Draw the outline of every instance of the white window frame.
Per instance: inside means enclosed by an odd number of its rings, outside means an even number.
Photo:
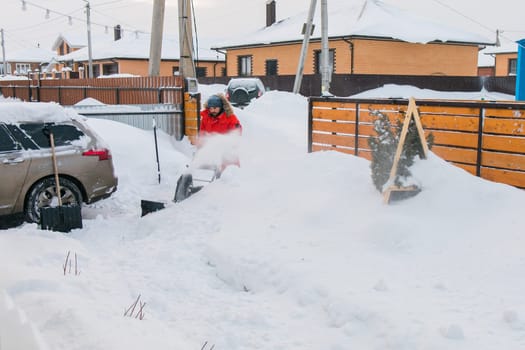
[[[247,55],[245,56],[239,56],[238,59],[238,70],[239,76],[251,76],[252,74],[252,57],[251,55]]]
[[[16,63],[16,65],[15,65],[17,73],[21,75],[27,74],[31,69],[31,65],[28,63]]]
[[[511,57],[508,62],[508,75],[516,75],[517,73],[517,59],[512,59]]]

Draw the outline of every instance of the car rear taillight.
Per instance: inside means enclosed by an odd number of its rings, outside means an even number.
[[[226,92],[225,96],[228,101],[230,101],[230,96],[229,92]]]
[[[258,97],[261,97],[263,94],[263,92],[259,90],[258,93]]]
[[[107,160],[111,158],[111,154],[109,150],[110,149],[103,148],[101,149],[94,149],[86,151],[81,154],[84,156],[96,156],[98,157],[100,161],[105,160]]]

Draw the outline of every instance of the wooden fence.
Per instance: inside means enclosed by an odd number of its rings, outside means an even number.
[[[73,105],[86,98],[93,98],[106,104],[153,104],[157,103],[184,104],[184,82],[181,76],[167,76],[163,77],[98,78],[94,79],[37,79],[0,81],[0,91],[4,97],[14,97],[25,101],[56,102],[62,105]]]
[[[423,89],[429,89],[441,91],[465,91],[478,92],[483,89],[493,92],[499,92],[512,95],[515,93],[516,77],[512,76],[499,77],[491,76],[438,76],[404,75],[358,74],[333,74],[330,86],[330,92],[337,96],[350,96],[368,90],[382,87],[387,84],[407,85],[414,86]],[[274,76],[258,76],[270,90],[293,91],[295,79],[295,75],[278,75]],[[304,96],[321,96],[321,74],[305,74],[302,79],[300,93]],[[199,83],[206,84],[227,84],[231,77],[208,77],[206,78],[199,78]]]
[[[125,105],[129,108],[133,105],[141,105],[135,111],[123,110],[108,112],[102,108],[95,110],[83,110],[78,112],[87,116],[121,121],[137,127],[144,127],[145,123],[150,126],[153,117],[162,119],[160,127],[179,141],[185,134],[192,140],[198,132],[199,124],[200,94],[185,92],[184,79],[179,76],[166,76],[162,77],[99,78],[93,79],[37,79],[0,81],[0,92],[5,97],[12,97],[31,102],[56,102],[65,106],[72,106],[87,98],[93,98],[107,105]],[[170,111],[154,111],[154,104],[162,108],[166,107]],[[77,107],[82,109],[82,105]],[[145,108],[150,110],[145,112]]]
[[[455,101],[437,100],[416,100],[425,133],[433,133],[435,142],[432,150],[435,154],[473,174],[489,180],[508,184],[525,189],[525,103],[513,102]],[[371,151],[368,144],[368,138],[376,135],[373,126],[374,118],[373,111],[379,111],[387,115],[392,122],[403,120],[408,104],[408,100],[400,99],[379,99],[375,100],[363,99],[321,98],[311,97],[309,101],[309,131],[308,148],[309,152],[323,150],[335,150],[371,159]]]

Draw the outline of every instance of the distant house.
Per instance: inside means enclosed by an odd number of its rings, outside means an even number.
[[[438,24],[386,4],[378,0],[367,0],[356,4],[347,0],[333,0],[328,3],[328,27],[330,68],[334,74],[432,75],[459,76],[477,76],[478,51],[488,45],[494,45],[487,38]],[[269,0],[267,4],[267,26],[249,35],[245,34],[241,37],[218,44],[213,49],[226,50],[226,66],[228,76],[249,76],[296,75],[303,38],[301,31],[307,18],[307,11],[280,21],[275,21],[275,0]],[[320,11],[316,11],[314,27],[304,65],[304,74],[320,74],[321,32]]]
[[[54,67],[55,66],[51,64],[55,55],[53,51],[44,49],[39,47],[35,47],[33,48],[28,48],[13,52],[6,52],[6,68],[4,71],[3,63],[0,61],[0,74],[21,75],[26,75],[30,72],[39,71],[45,71]]]
[[[65,55],[78,50],[82,48],[87,46],[87,34],[71,33],[61,33],[57,38],[52,46],[52,50],[55,51],[57,56]],[[108,36],[96,37],[96,41],[108,41],[113,40]]]
[[[497,47],[489,47],[483,50],[482,53],[487,56],[490,57],[494,60],[494,76],[507,76],[516,75],[517,64],[518,48],[518,43],[510,43]]]
[[[487,47],[489,48],[484,49],[479,52],[478,59],[478,76],[494,76],[495,74],[495,60],[493,56],[485,54],[485,50],[491,49],[491,47]]]
[[[93,41],[91,57],[94,77],[112,75],[128,75],[147,76],[149,65],[150,41],[149,35],[131,33],[123,38],[116,30],[115,40],[107,41]],[[89,51],[87,45],[80,48],[71,45],[65,40],[57,41],[55,48],[65,53],[56,58],[61,62],[62,66],[78,73],[80,77],[88,77]],[[209,49],[200,49],[196,58],[196,76],[216,77],[224,75],[225,65],[224,55]],[[164,39],[162,45],[160,76],[167,76],[178,74],[179,68],[179,45],[177,40]]]

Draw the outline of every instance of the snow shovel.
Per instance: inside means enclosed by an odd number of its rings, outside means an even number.
[[[142,217],[148,214],[165,208],[165,204],[161,202],[157,202],[148,200],[141,200],[141,217]],[[157,166],[158,182],[160,185],[161,181],[160,163],[159,160],[158,145],[156,128],[156,121],[154,117],[152,126],[154,134],[155,148]]]
[[[165,204],[161,202],[158,202],[146,200],[141,200],[141,217],[153,212],[158,211],[165,208]]]
[[[73,229],[82,228],[82,224],[81,209],[80,205],[72,205],[62,206],[62,197],[59,179],[55,148],[54,137],[52,130],[50,128],[46,128],[42,131],[49,137],[51,147],[53,167],[56,187],[56,196],[58,200],[58,207],[44,207],[40,208],[40,223],[41,229],[62,232],[69,232]]]

